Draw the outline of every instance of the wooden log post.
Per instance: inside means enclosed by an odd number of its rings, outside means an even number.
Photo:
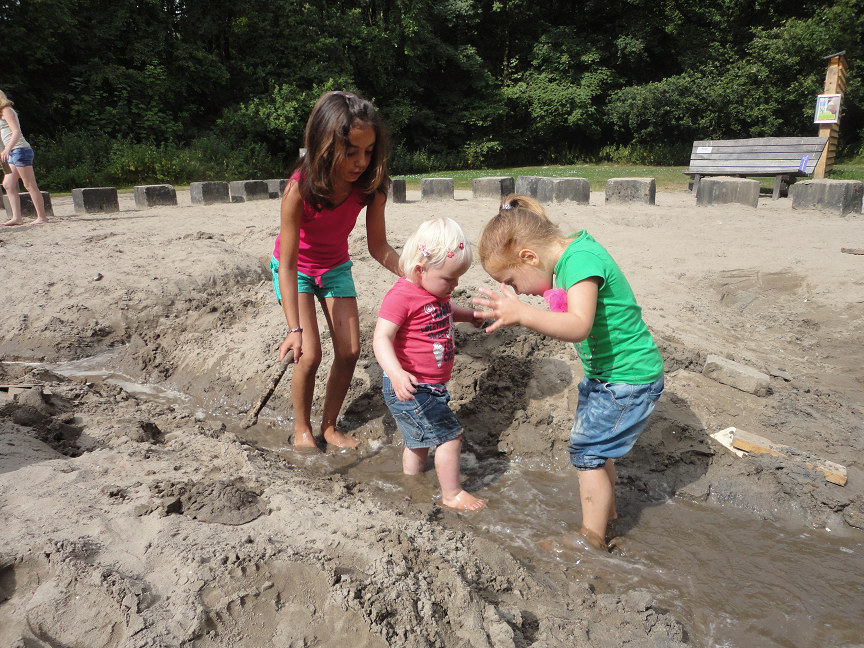
[[[842,111],[843,101],[842,97],[846,86],[846,72],[848,67],[845,56],[845,51],[824,57],[829,60],[824,87],[824,94],[841,94],[840,106]],[[839,114],[837,123],[829,124],[820,124],[819,136],[828,138],[824,151],[814,172],[814,178],[821,179],[826,177],[826,173],[832,169],[834,164],[839,133]]]

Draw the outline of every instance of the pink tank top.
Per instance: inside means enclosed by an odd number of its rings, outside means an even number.
[[[319,211],[304,201],[299,236],[298,271],[310,276],[316,277],[349,260],[348,237],[355,225],[359,213],[365,206],[362,194],[357,187],[342,203],[331,210],[326,209]],[[279,261],[280,234],[276,239],[273,255]],[[299,183],[300,172],[298,170],[290,179]]]

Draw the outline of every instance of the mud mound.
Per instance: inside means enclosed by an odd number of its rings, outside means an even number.
[[[236,481],[219,481],[210,483],[182,483],[162,482],[151,486],[151,491],[161,499],[157,508],[165,514],[180,514],[207,523],[217,523],[235,526],[246,524],[268,512],[267,503],[258,494]],[[145,514],[150,511],[145,508],[138,513]]]
[[[24,428],[29,428],[31,434],[62,454],[71,457],[79,456],[82,451],[79,442],[83,427],[76,423],[74,415],[66,410],[70,407],[69,403],[58,397],[45,394],[41,387],[34,387],[17,394],[12,402],[8,402],[0,407],[0,419],[6,419]]]

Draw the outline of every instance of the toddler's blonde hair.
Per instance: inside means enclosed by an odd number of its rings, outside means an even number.
[[[407,276],[412,274],[416,266],[431,267],[439,266],[449,258],[457,258],[469,266],[473,258],[471,246],[459,224],[450,218],[443,217],[424,221],[417,228],[408,238],[400,255],[399,264],[400,271]]]
[[[478,253],[483,269],[490,273],[517,266],[520,261],[519,254],[521,250],[547,244],[564,238],[560,228],[549,220],[539,202],[527,196],[516,194],[510,194],[503,199],[498,214],[489,221],[482,232],[478,246]]]

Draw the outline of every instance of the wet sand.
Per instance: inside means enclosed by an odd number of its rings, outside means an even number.
[[[41,385],[0,403],[0,505],[5,521],[0,547],[0,645],[192,645],[525,646],[640,645],[854,645],[863,590],[853,577],[864,564],[862,453],[864,302],[861,258],[839,250],[864,246],[862,218],[792,210],[789,199],[761,198],[758,207],[697,208],[690,194],[659,194],[656,206],[606,206],[600,193],[586,206],[551,204],[548,214],[567,231],[585,227],[610,250],[629,278],[665,358],[668,388],[645,435],[620,465],[618,548],[607,556],[587,549],[554,554],[538,552],[536,542],[550,533],[572,530],[580,518],[574,471],[567,466],[566,446],[581,370],[572,348],[520,329],[488,335],[460,324],[451,403],[467,431],[463,470],[470,487],[491,500],[487,511],[469,516],[440,508],[433,473],[407,484],[398,471],[399,437],[379,395],[380,371],[370,349],[378,302],[393,280],[366,252],[362,219],[351,240],[364,346],[343,414],[343,427],[362,443],[355,453],[302,454],[290,448],[291,410],[287,381],[278,388],[254,429],[241,430],[242,413],[266,386],[285,324],[272,295],[267,265],[278,226],[277,201],[192,207],[187,192],[179,192],[180,207],[139,210],[123,195],[120,214],[75,216],[69,199],[54,199],[55,222],[48,227],[0,230],[4,275],[0,383]],[[418,223],[431,216],[451,215],[474,241],[497,205],[459,191],[455,202],[423,203],[409,191],[409,203],[387,206],[388,236],[396,247]],[[730,425],[848,467],[847,486],[831,485],[795,457],[736,457],[707,436]],[[711,353],[771,375],[769,393],[760,397],[717,382],[700,373]],[[463,278],[454,300],[465,303],[489,280],[477,263]],[[95,355],[88,366],[62,363]]]

